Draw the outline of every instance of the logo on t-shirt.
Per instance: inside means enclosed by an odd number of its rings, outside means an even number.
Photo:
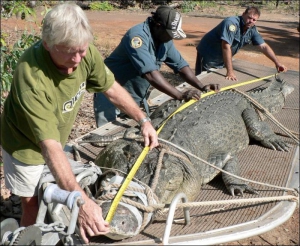
[[[140,37],[133,37],[131,41],[131,46],[134,48],[138,48],[142,46],[142,41]]]
[[[233,24],[229,26],[229,30],[232,32],[234,32],[236,29],[235,24],[234,26]]]
[[[75,96],[70,99],[70,100],[65,102],[63,105],[63,109],[62,113],[66,113],[72,111],[74,107],[80,98],[84,93],[86,88],[86,82],[82,82],[79,87],[79,89]]]

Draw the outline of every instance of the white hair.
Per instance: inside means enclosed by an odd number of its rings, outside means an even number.
[[[55,45],[60,44],[65,45],[69,47],[73,47],[82,46],[88,43],[92,42],[93,38],[92,30],[90,26],[86,15],[82,9],[77,5],[73,3],[63,3],[56,6],[46,14],[43,22],[42,33],[42,38],[47,44],[51,49]]]

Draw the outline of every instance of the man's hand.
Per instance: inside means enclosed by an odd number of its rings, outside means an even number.
[[[188,90],[184,92],[183,91],[182,98],[183,100],[187,102],[191,100],[192,99],[199,100],[201,97],[201,95],[199,91],[194,89],[189,89],[191,90]]]
[[[203,91],[208,92],[212,90],[216,92],[219,92],[221,87],[219,84],[207,84],[209,85],[205,85],[202,89]]]
[[[76,190],[81,192],[82,197],[85,202],[81,207],[79,211],[78,220],[79,227],[82,238],[88,244],[88,240],[87,235],[92,236],[109,233],[109,226],[108,222],[105,222],[102,216],[102,210],[95,202],[88,198],[85,193],[77,182],[75,177],[73,173],[69,162],[63,150],[61,143],[60,143],[53,139],[48,139],[42,141],[39,143],[42,151],[42,154],[57,184],[60,188],[68,191],[72,191]]]
[[[232,58],[232,56],[231,45],[224,40],[222,40],[222,49],[223,59],[227,72],[225,78],[226,79],[234,81],[237,81],[237,77],[235,75],[233,71]]]
[[[184,92],[183,91],[182,99],[186,101],[187,102],[192,99],[199,100],[201,97],[200,91],[194,89],[190,89]],[[209,85],[205,85],[202,89],[202,91],[207,92],[211,90],[215,90],[213,91],[218,92],[220,89],[220,85],[218,84],[207,84]]]
[[[227,72],[226,77],[225,75],[225,79],[234,81],[238,81],[238,80],[234,73],[232,72]]]
[[[81,206],[78,217],[78,221],[80,233],[85,243],[89,242],[87,236],[92,236],[101,235],[105,234],[109,232],[109,223],[104,220],[102,216],[102,210],[95,202],[90,199],[86,199],[85,204]]]
[[[279,64],[275,66],[277,67],[276,68],[279,73],[284,72],[288,71],[287,70],[287,67],[283,66],[285,65]]]
[[[141,132],[144,138],[144,140],[145,146],[149,146],[150,148],[150,150],[158,146],[158,137],[156,132],[152,125],[149,121],[145,122],[144,122],[141,127]],[[150,143],[150,147],[149,145]]]

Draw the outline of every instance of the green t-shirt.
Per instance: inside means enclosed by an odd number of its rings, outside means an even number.
[[[52,61],[48,52],[43,46],[40,40],[22,54],[15,71],[10,93],[5,102],[3,112],[1,116],[1,145],[6,151],[18,160],[24,163],[36,165],[45,163],[38,143],[43,140],[52,139],[59,141],[64,147],[70,133],[86,89],[89,92],[103,92],[108,90],[115,81],[114,76],[105,65],[97,49],[92,45],[90,45],[85,56],[75,71],[68,75],[60,73]]]

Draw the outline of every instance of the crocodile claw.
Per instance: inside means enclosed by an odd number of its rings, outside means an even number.
[[[289,152],[289,148],[292,147],[284,141],[280,139],[280,138],[275,135],[274,137],[263,140],[262,143],[264,146],[274,150],[283,151]]]
[[[243,189],[242,189],[238,187],[231,187],[230,190],[231,195],[234,197],[236,192],[236,195],[241,194],[242,198],[243,196]]]
[[[234,197],[235,195],[239,195],[239,193],[242,197],[244,196],[244,192],[251,193],[249,194],[254,194],[258,195],[259,193],[256,191],[250,186],[246,184],[233,184],[232,186],[231,184],[229,190],[232,196]]]

